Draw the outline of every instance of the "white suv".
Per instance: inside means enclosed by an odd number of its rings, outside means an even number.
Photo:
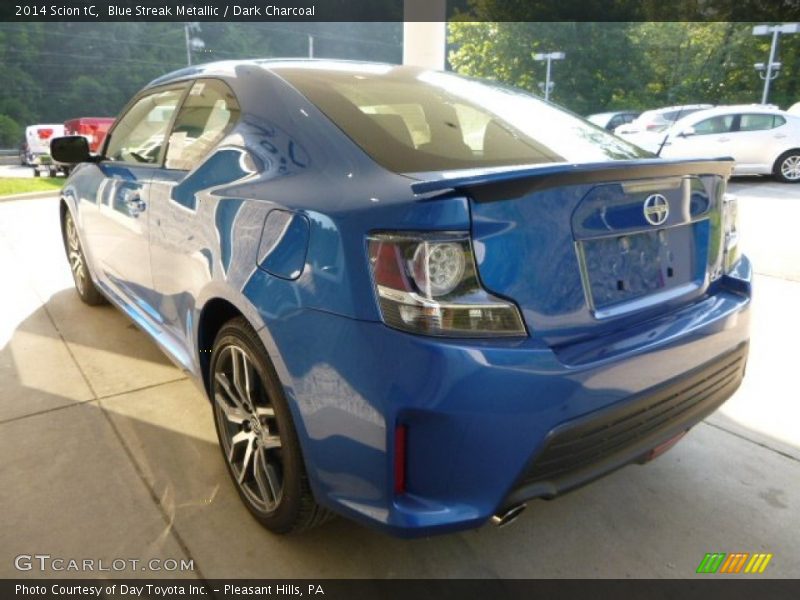
[[[26,164],[33,166],[34,170],[34,176],[39,176],[43,170],[47,172],[53,178],[61,168],[51,160],[50,153],[50,143],[53,138],[64,136],[65,133],[64,124],[38,124],[29,126],[26,129],[25,137],[26,145]]]
[[[736,161],[734,175],[772,175],[780,181],[795,183],[800,182],[800,117],[775,108],[758,105],[741,105],[737,106],[722,106],[694,113],[678,121],[666,132],[660,156],[669,158],[680,157],[716,158],[730,156]]]

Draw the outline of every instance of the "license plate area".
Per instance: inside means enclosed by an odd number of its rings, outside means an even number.
[[[602,313],[611,307],[622,307],[626,304],[651,296],[663,296],[672,290],[683,293],[694,284],[699,288],[704,280],[706,260],[708,221],[703,221],[662,229],[655,229],[622,235],[576,241],[586,295],[590,306],[596,313]]]

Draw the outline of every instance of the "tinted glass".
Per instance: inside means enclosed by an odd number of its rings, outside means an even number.
[[[628,122],[623,115],[617,115],[611,119],[606,127],[607,129],[612,130],[619,126]]]
[[[459,169],[519,164],[563,162],[589,162],[641,158],[650,154],[571,114],[522,91],[484,83],[451,74],[377,65],[360,65],[332,70],[294,65],[290,68],[276,68],[277,72],[301,92],[377,162],[395,172]]]
[[[699,135],[718,134],[729,132],[733,123],[734,117],[733,115],[722,115],[703,120],[694,125],[695,133]]]
[[[682,118],[704,109],[704,108],[693,107],[691,108],[684,108],[671,111],[662,114],[663,119],[672,123],[673,123]]]
[[[169,124],[185,88],[180,88],[153,93],[138,100],[118,122],[112,133],[106,152],[108,160],[136,163],[158,164]]]
[[[233,93],[227,85],[218,80],[203,80],[195,83],[190,90],[179,112],[169,139],[165,167],[170,169],[189,170],[195,167],[222,139],[233,127],[238,119],[240,112],[238,103]]]
[[[742,131],[754,131],[771,129],[784,123],[785,121],[781,117],[769,114],[744,114],[741,116],[739,130]],[[781,120],[778,122],[775,120]]]

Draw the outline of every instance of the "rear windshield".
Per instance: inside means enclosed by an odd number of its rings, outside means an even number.
[[[395,172],[401,173],[557,162],[597,162],[647,157],[651,154],[568,112],[557,108],[523,91],[445,73],[379,65],[340,65],[334,70],[310,64],[276,69],[279,74],[303,94],[378,163]]]

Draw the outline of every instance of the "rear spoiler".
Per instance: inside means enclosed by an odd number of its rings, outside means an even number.
[[[596,163],[566,163],[474,170],[444,172],[439,177],[421,180],[410,185],[414,194],[425,194],[450,190],[469,192],[477,202],[514,198],[545,189],[562,186],[656,178],[710,175],[716,175],[727,179],[732,174],[734,163],[733,158],[698,159],[660,159],[631,160]]]

